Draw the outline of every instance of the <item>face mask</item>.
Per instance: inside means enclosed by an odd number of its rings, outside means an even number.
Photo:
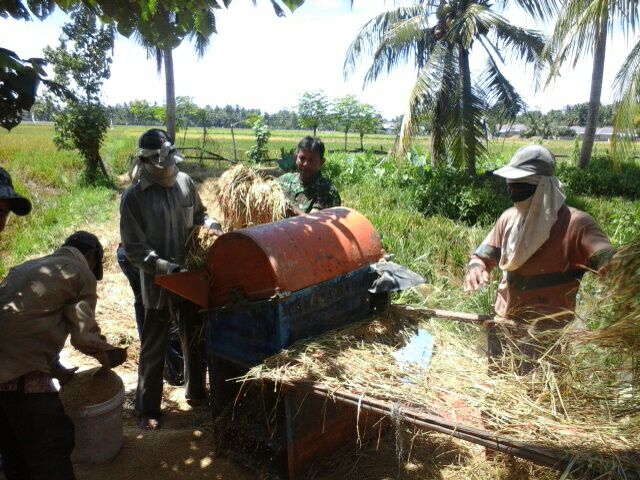
[[[537,185],[533,185],[525,183],[508,183],[508,189],[511,200],[515,203],[521,202],[527,199],[533,195],[537,189]]]

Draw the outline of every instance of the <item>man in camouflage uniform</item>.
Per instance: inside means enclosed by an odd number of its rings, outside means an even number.
[[[298,215],[336,206],[340,206],[341,200],[338,192],[330,180],[322,175],[321,169],[325,161],[324,156],[325,147],[321,140],[308,136],[299,141],[296,157],[296,164],[298,172],[288,173],[279,178],[279,182],[291,204],[289,210],[289,215]]]

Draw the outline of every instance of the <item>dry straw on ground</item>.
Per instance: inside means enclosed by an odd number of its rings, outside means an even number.
[[[539,336],[529,335],[525,342],[552,346],[528,375],[517,375],[508,366],[521,360],[515,350],[508,351],[500,364],[503,370],[489,376],[486,355],[482,349],[484,333],[479,327],[420,317],[393,306],[389,312],[373,320],[351,326],[292,346],[249,372],[247,379],[265,379],[276,382],[314,381],[330,389],[344,389],[355,394],[447,415],[458,422],[482,427],[525,441],[561,448],[576,459],[574,473],[589,475],[582,465],[587,464],[603,474],[602,478],[624,478],[623,470],[640,471],[640,399],[637,391],[629,382],[629,364],[621,361],[614,351],[575,340],[582,336],[570,328]],[[392,356],[420,327],[435,336],[435,353],[427,370],[418,365],[400,367]]]

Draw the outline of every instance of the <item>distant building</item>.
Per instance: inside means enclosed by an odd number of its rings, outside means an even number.
[[[496,125],[496,137],[506,137],[519,136],[528,129],[528,125],[516,123],[514,124]]]
[[[613,135],[613,126],[605,126],[596,129],[594,140],[597,141],[610,141]],[[578,138],[583,138],[585,131],[585,127],[581,126],[572,126],[568,127],[575,132]]]

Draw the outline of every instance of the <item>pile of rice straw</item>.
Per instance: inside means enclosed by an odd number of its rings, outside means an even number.
[[[288,201],[279,183],[273,178],[264,176],[251,167],[239,164],[226,171],[216,180],[207,180],[199,187],[199,195],[210,216],[214,217],[221,222],[224,233],[250,226],[273,222],[285,218]],[[185,266],[190,270],[204,267],[208,250],[214,242],[215,238],[207,234],[205,227],[196,226],[186,241],[186,257]]]
[[[598,478],[625,478],[623,470],[640,471],[640,393],[629,381],[629,365],[614,350],[583,341],[582,333],[572,328],[547,332],[539,338],[532,334],[526,341],[552,346],[547,355],[537,361],[535,369],[526,375],[518,375],[508,366],[520,360],[514,350],[505,352],[501,371],[488,375],[483,327],[423,317],[400,307],[394,307],[376,319],[360,323],[296,344],[272,357],[250,371],[243,380],[265,379],[275,382],[313,381],[330,389],[344,389],[354,394],[399,404],[425,411],[435,411],[461,423],[485,428],[520,440],[561,448],[576,459],[573,474],[592,474],[577,470],[587,464],[604,475]],[[418,329],[425,329],[435,337],[434,355],[427,370],[418,365],[400,368],[392,356]]]
[[[286,210],[288,202],[281,187],[275,179],[260,175],[255,169],[242,165],[237,165],[223,173],[218,180],[218,203],[222,215],[223,227],[226,232],[250,226],[273,222],[286,217]]]
[[[605,301],[608,315],[604,320],[602,328],[593,331],[588,340],[605,347],[616,348],[631,358],[636,368],[634,372],[636,379],[640,384],[638,373],[640,365],[640,238],[619,249],[612,261],[606,279],[608,296]]]

